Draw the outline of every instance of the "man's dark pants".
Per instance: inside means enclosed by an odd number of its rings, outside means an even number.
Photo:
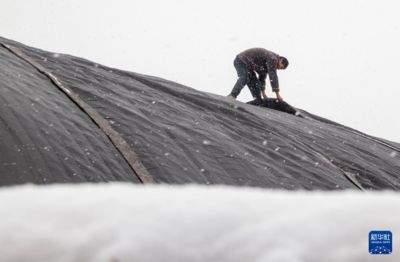
[[[234,97],[237,97],[245,85],[247,85],[253,97],[256,101],[255,100],[255,105],[259,105],[262,104],[261,93],[261,88],[260,90],[261,83],[257,77],[256,73],[252,70],[250,70],[246,64],[241,60],[240,60],[237,56],[234,61],[234,66],[237,72],[239,78],[234,86],[230,95]]]

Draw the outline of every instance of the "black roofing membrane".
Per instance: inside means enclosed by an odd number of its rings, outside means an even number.
[[[90,61],[68,55],[52,53],[29,47],[0,37],[0,42],[18,48],[28,57],[48,70],[62,83],[108,120],[113,129],[119,133],[137,155],[156,183],[181,184],[187,183],[241,185],[271,188],[300,189],[399,189],[400,161],[399,144],[366,135],[355,130],[300,110],[301,117],[270,109],[237,102],[231,103],[225,97],[203,92],[163,79],[106,67]],[[43,74],[4,47],[0,45],[0,185],[35,183],[123,181],[140,182],[136,174],[103,131],[74,102]]]

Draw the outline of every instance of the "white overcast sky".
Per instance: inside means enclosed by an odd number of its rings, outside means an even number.
[[[295,106],[354,128],[369,134],[400,142],[399,100],[400,96],[399,62],[400,56],[400,19],[398,15],[400,4],[399,0],[338,0],[332,1],[310,0],[296,1],[280,0],[270,1],[264,0],[228,1],[206,0],[200,1],[178,0],[112,1],[92,0],[37,0],[33,1],[19,0],[0,0],[0,35],[41,49],[80,56],[109,66],[168,79],[205,91],[223,95],[229,94],[237,78],[232,62],[237,53],[251,47],[264,47],[288,58],[290,62],[289,69],[279,72],[281,94],[287,102]],[[250,93],[246,87],[239,96],[240,101],[251,100]],[[268,94],[272,95],[270,86],[266,86]]]

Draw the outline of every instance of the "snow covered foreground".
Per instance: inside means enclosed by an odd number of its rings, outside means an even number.
[[[87,185],[22,186],[0,189],[0,261],[292,261],[400,261],[400,194],[392,192],[363,193],[359,192],[294,192],[215,186],[140,186],[129,184],[105,184]],[[390,230],[393,234],[393,253],[389,255],[369,255],[368,250],[368,233],[372,230]]]

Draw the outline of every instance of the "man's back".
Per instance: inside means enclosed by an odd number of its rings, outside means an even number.
[[[239,60],[240,59],[247,65],[252,69],[255,70],[259,69],[260,67],[265,68],[265,65],[268,64],[272,65],[277,63],[279,56],[273,52],[265,49],[263,48],[252,48],[244,51],[239,54],[238,53]]]

